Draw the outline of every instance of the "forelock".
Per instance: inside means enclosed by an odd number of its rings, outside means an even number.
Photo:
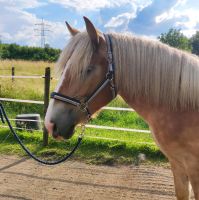
[[[62,52],[57,62],[55,67],[56,73],[58,76],[59,78],[65,67],[67,67],[67,73],[70,73],[71,79],[76,78],[80,78],[81,74],[82,71],[86,69],[90,62],[93,50],[92,47],[90,39],[86,31],[82,33],[79,33],[71,38],[66,46]]]

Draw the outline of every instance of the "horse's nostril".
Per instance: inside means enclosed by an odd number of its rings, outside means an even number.
[[[56,124],[54,122],[53,130],[52,134],[54,138],[57,138],[59,136],[58,132],[58,128]]]
[[[57,127],[55,123],[53,126],[53,132],[57,132]]]

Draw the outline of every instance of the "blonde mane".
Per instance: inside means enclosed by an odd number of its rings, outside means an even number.
[[[131,99],[137,96],[144,96],[150,103],[157,105],[166,105],[169,109],[192,110],[199,110],[199,61],[198,57],[186,52],[178,50],[162,43],[157,41],[123,34],[111,34],[113,43],[113,48],[116,70],[116,79],[117,87],[128,93]]]
[[[147,100],[149,102],[156,105],[166,105],[169,109],[192,110],[199,110],[199,59],[195,56],[168,46],[156,41],[125,34],[112,33],[111,35],[113,46],[113,50],[115,66],[116,82],[117,88],[120,90],[126,91],[132,99],[138,96],[144,96]],[[86,69],[91,58],[92,52],[92,46],[87,33],[80,33],[71,39],[67,46],[63,51],[56,66],[58,71],[62,71],[66,66],[74,78],[78,79],[81,75],[81,71]]]

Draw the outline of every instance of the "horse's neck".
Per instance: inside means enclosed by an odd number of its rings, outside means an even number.
[[[165,116],[169,116],[173,113],[175,113],[168,109],[167,107],[158,105],[154,105],[150,103],[149,102],[145,97],[141,97],[129,98],[128,94],[125,92],[120,92],[121,97],[123,98],[125,102],[139,114],[149,125],[155,124],[153,123],[159,120],[157,119],[164,118]]]
[[[133,99],[128,97],[128,96],[125,92],[121,92],[120,94],[121,96],[128,105],[132,108],[141,116],[147,121],[149,120],[149,116],[152,111],[153,108],[152,107],[145,99],[146,98],[136,97],[138,98],[133,98]]]
[[[158,104],[152,106],[150,97],[148,97],[148,92],[141,97],[137,95],[142,95],[142,87],[147,88],[149,86],[140,86],[145,80],[145,76],[147,72],[143,71],[144,69],[143,65],[153,66],[151,55],[152,55],[150,49],[154,47],[151,42],[146,43],[148,44],[147,49],[144,49],[146,45],[144,40],[140,39],[137,39],[137,42],[129,42],[129,45],[124,44],[117,48],[118,53],[114,56],[116,56],[116,85],[118,90],[118,94],[139,114],[148,122],[148,117],[151,112],[157,110],[161,110]],[[144,53],[141,52],[144,51]],[[148,75],[154,75],[153,74]],[[124,41],[127,42],[129,41]],[[158,44],[157,47],[158,49]]]

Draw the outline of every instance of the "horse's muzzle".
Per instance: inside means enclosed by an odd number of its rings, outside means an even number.
[[[45,123],[46,128],[49,134],[50,134],[54,137],[52,138],[59,139],[70,139],[74,133],[75,127],[75,125],[73,125],[69,127],[59,127],[56,123],[48,122],[49,123]]]

